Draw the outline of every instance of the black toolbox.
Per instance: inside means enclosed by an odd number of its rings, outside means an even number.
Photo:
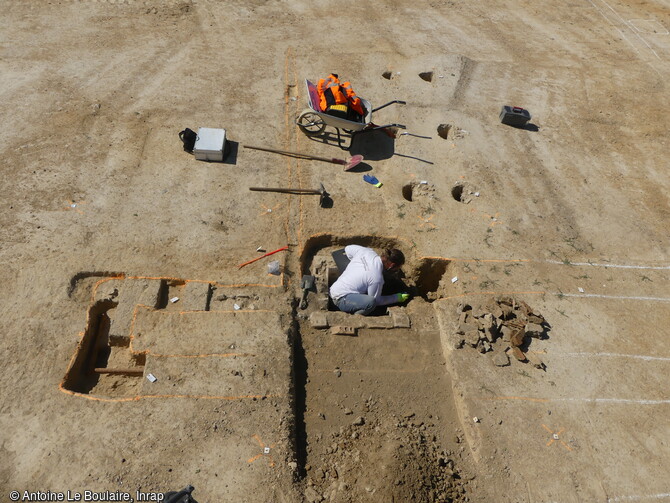
[[[500,119],[503,124],[520,127],[525,125],[531,118],[531,114],[525,109],[520,107],[506,106],[506,105],[502,107],[500,114]]]

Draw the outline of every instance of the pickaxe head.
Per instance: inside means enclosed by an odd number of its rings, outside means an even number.
[[[320,193],[320,198],[319,203],[321,207],[326,208],[330,208],[333,206],[333,202],[329,194],[325,189],[324,185],[320,182],[319,195]]]

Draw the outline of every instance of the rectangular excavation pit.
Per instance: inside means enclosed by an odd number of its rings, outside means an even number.
[[[316,277],[316,304],[320,309],[328,311],[339,311],[332,301],[329,296],[330,286],[336,281],[340,274],[333,253],[341,250],[347,246],[355,244],[379,251],[390,248],[402,248],[401,244],[397,239],[380,236],[337,236],[330,234],[318,234],[308,238],[300,256],[301,274],[310,274]],[[385,295],[410,290],[401,279],[390,277],[385,277],[384,290],[381,295]],[[379,307],[372,316],[384,316],[388,315],[386,307]]]
[[[316,280],[316,288],[317,292],[324,301],[321,303],[324,309],[331,312],[340,312],[333,302],[329,295],[330,288],[340,276],[341,272],[336,263],[333,257],[333,253],[343,249],[340,247],[329,247],[318,251],[314,256],[312,262],[312,267]],[[385,275],[385,282],[382,295],[388,295],[402,291],[408,291],[409,289],[401,280],[390,275]],[[389,317],[388,306],[380,306],[369,316],[376,317]],[[327,307],[323,306],[326,304],[325,300],[327,300]]]
[[[122,398],[155,394],[159,391],[189,393],[215,396],[232,394],[261,396],[277,393],[278,383],[268,377],[275,357],[283,352],[286,335],[281,327],[281,318],[277,312],[261,311],[182,311],[159,309],[144,305],[137,305],[131,333],[120,335],[110,334],[110,322],[117,303],[109,299],[94,302],[88,312],[86,329],[78,345],[61,385],[64,390],[96,397]],[[157,386],[142,378],[150,372],[161,381]],[[226,369],[226,375],[217,376],[218,369]],[[221,387],[224,381],[230,383],[226,392]],[[200,373],[193,370],[203,365]]]
[[[329,294],[330,288],[340,276],[341,270],[346,267],[347,259],[338,260],[346,246],[354,244],[374,249],[379,253],[385,249],[401,247],[397,239],[374,236],[363,236],[341,237],[325,234],[309,237],[300,257],[302,274],[313,274],[316,278],[316,293],[314,305],[320,310],[331,312],[340,312],[331,299]],[[390,295],[401,292],[409,292],[413,289],[405,283],[402,271],[384,275],[384,287],[381,295]],[[372,313],[371,318],[391,318],[387,306],[380,306]],[[393,327],[393,322],[384,323],[380,319],[379,328]]]
[[[338,311],[328,296],[329,287],[339,276],[339,272],[331,255],[334,251],[339,250],[350,244],[356,244],[377,249],[396,248],[403,249],[402,243],[396,239],[374,236],[357,236],[345,237],[328,234],[321,234],[310,237],[304,247],[300,258],[302,274],[310,274],[310,269],[317,278],[317,290],[323,297],[323,309],[330,311]],[[447,277],[450,260],[439,257],[423,257],[416,260],[409,251],[405,253],[407,261],[402,269],[407,276],[400,275],[396,278],[391,277],[386,279],[384,294],[403,291],[422,298],[428,302],[447,296],[450,283],[442,280]]]
[[[126,336],[110,335],[111,318],[108,313],[117,307],[117,303],[108,299],[95,302],[88,310],[86,327],[62,382],[62,388],[77,393],[108,396],[131,396],[137,393],[144,372],[145,354],[133,354],[130,348],[130,338]]]

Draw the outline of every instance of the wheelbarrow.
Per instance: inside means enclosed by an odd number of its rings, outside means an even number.
[[[359,120],[353,120],[332,115],[322,111],[316,85],[306,79],[308,103],[308,108],[302,111],[296,119],[296,123],[302,132],[309,137],[316,136],[324,133],[327,126],[335,128],[337,132],[338,146],[344,150],[349,150],[355,134],[388,128],[407,129],[403,124],[388,124],[379,126],[372,123],[372,113],[393,104],[407,104],[401,100],[394,100],[374,109],[368,100],[361,98],[365,113]],[[348,146],[344,146],[341,134],[341,130],[350,135],[350,141]]]

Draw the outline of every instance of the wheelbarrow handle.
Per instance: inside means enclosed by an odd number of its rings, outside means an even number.
[[[373,113],[388,106],[392,104],[399,104],[406,105],[406,101],[400,100],[394,100],[385,104],[373,109],[371,112]]]
[[[357,133],[364,133],[378,130],[391,128],[406,129],[406,126],[401,124],[394,123],[392,124],[387,124],[379,126],[374,124],[371,124],[370,126],[363,130]]]

